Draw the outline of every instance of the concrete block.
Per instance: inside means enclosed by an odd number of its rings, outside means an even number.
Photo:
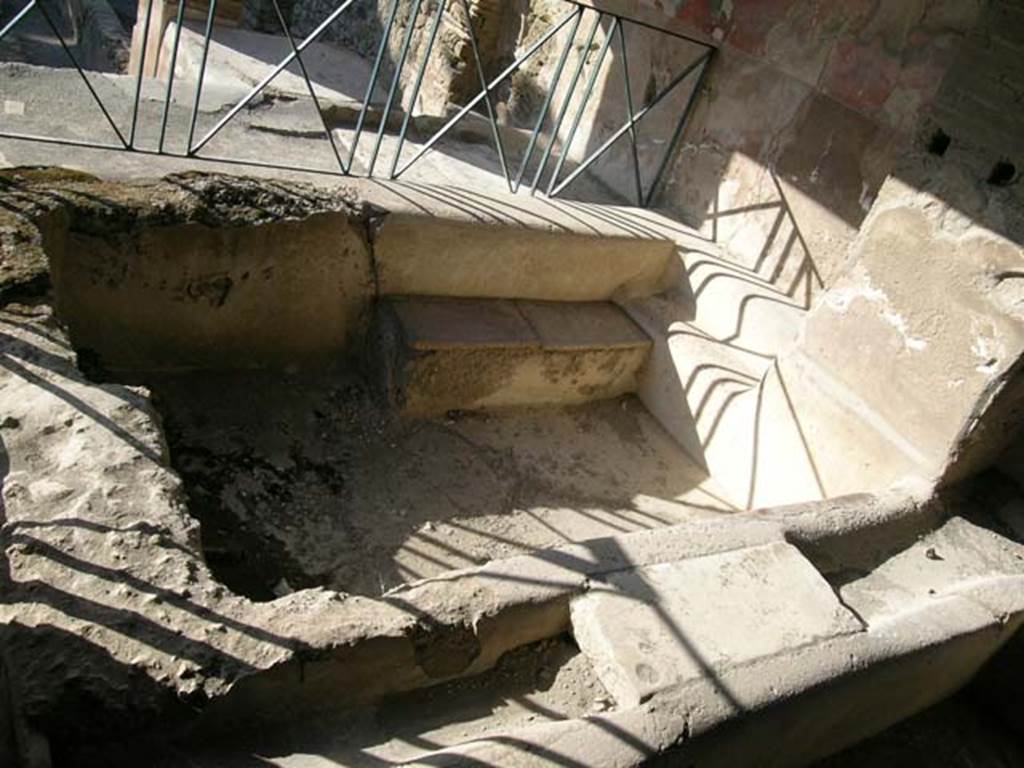
[[[497,223],[461,221],[433,216],[393,212],[386,217],[377,232],[374,244],[381,290],[383,295],[408,295],[548,300],[553,301],[596,301],[653,295],[667,289],[676,245],[667,239],[616,236],[603,231],[582,232],[563,227],[534,225],[525,202],[521,210],[510,213],[521,220]]]
[[[178,5],[171,0],[154,0],[151,9],[148,0],[139,0],[136,16],[136,21],[132,33],[129,73],[135,75],[141,71],[144,76],[153,77],[157,73],[164,47],[162,43],[166,31],[177,15]],[[227,0],[218,4],[216,10],[216,22],[219,26],[227,24],[236,26],[240,23],[243,13],[243,0]],[[208,13],[208,3],[202,0],[198,2],[194,1],[185,5],[184,18],[188,21],[202,23]],[[142,56],[144,46],[146,50],[144,62]]]
[[[646,360],[652,343],[621,309],[610,303],[549,303],[500,300],[399,297],[381,301],[369,350],[388,400],[408,415],[425,415],[450,411],[521,405],[574,404],[615,397],[636,390],[637,373]]]
[[[571,615],[576,640],[594,663],[599,678],[621,707],[637,706],[659,692],[694,679],[712,677],[756,659],[780,654],[823,639],[863,630],[862,624],[840,603],[830,586],[794,546],[781,542],[617,573],[572,602]]]

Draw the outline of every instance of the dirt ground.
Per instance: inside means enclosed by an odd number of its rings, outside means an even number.
[[[702,474],[632,397],[578,407],[510,410],[486,415],[455,412],[436,420],[401,420],[376,404],[370,387],[351,369],[319,372],[216,374],[151,379],[155,405],[163,417],[173,464],[185,481],[190,511],[201,521],[204,551],[212,570],[232,589],[255,600],[269,600],[297,589],[320,586],[347,593],[378,595],[400,584],[544,547],[672,524],[685,517],[729,512]]]
[[[818,763],[814,768],[924,768],[1018,768],[1024,765],[1024,742],[968,693],[963,693],[924,712],[866,741]]]

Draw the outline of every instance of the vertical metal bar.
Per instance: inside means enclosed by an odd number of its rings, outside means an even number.
[[[483,99],[485,94],[481,92],[465,105],[454,115],[423,145],[413,158],[404,164],[398,171],[396,178],[401,175],[431,149],[438,142]],[[561,21],[536,41],[515,61],[491,81],[489,87],[493,89],[531,57],[550,39],[572,20],[573,14],[569,13]]]
[[[164,146],[175,75],[176,64],[185,9],[188,0],[179,0],[179,6],[176,21],[176,26],[168,75],[168,79],[165,99],[161,123],[161,128],[157,152],[162,154]]]
[[[709,66],[715,50],[710,48],[707,53],[701,57],[700,71],[696,82],[670,141],[665,155],[661,163],[644,202],[644,207],[650,207],[658,188],[662,181],[675,150],[685,131],[691,114],[704,83]]]
[[[356,126],[349,154],[347,168],[351,170],[364,127],[367,114],[373,98],[384,58],[397,15],[398,8],[402,0],[394,0],[378,49]]]
[[[514,183],[514,192],[518,192],[541,132],[566,64],[582,19],[584,9],[581,5],[577,9],[574,22],[568,38],[559,59],[553,78],[530,139]]]
[[[259,93],[293,61],[296,55],[295,50],[286,56],[274,69],[249,91],[245,98],[237,104],[212,128],[204,136],[191,151],[193,155],[209,142],[229,121],[251,102],[254,97]],[[353,4],[356,0],[346,0],[337,8],[315,29],[298,45],[297,50],[301,52],[319,37],[328,26]]]
[[[153,0],[148,0],[143,31],[139,69],[137,76],[133,104],[132,119],[130,128],[129,145],[134,149],[139,109],[144,76],[149,33],[152,13]]]
[[[420,91],[430,57],[436,41],[448,0],[438,0],[438,10],[430,33],[426,51],[422,57],[403,121],[398,140],[398,144],[393,156],[389,172],[389,178],[394,178],[395,173],[411,120],[413,110]]]
[[[195,95],[186,146],[186,155],[192,155],[192,148],[201,100],[202,91],[215,18],[217,0],[210,0],[210,5],[205,30],[204,43]]]
[[[583,99],[575,115],[562,151],[547,189],[547,193],[550,197],[573,144],[577,131],[595,86],[612,40],[615,36],[619,23],[619,17],[614,17],[606,38],[601,47],[598,57],[593,66],[584,94]]]
[[[591,165],[598,159],[620,138],[634,125],[638,123],[680,84],[698,66],[707,58],[703,57],[694,62],[678,75],[648,104],[634,114],[634,118],[616,131],[576,169],[552,191],[548,191],[549,196],[555,196],[577,178]]]
[[[372,177],[374,169],[381,147],[392,107],[400,84],[401,74],[405,64],[415,29],[415,25],[423,0],[415,0],[412,12],[408,21],[408,26],[405,34],[386,102],[384,111],[378,129],[375,144],[371,156],[367,172],[367,177]]]
[[[546,147],[540,163],[534,175],[531,185],[531,195],[535,194],[537,187],[550,159],[562,125],[571,105],[571,100],[583,71],[604,15],[603,12],[598,12],[593,25],[587,37],[583,52],[577,65],[553,128],[551,137]]]
[[[491,88],[488,83],[484,72],[475,31],[467,0],[461,0],[467,20],[467,27],[469,32],[471,45],[481,86],[483,90],[484,98],[492,130],[493,136],[505,179],[510,191],[513,191],[508,165],[499,128],[491,99]]]
[[[58,40],[62,48],[69,58],[81,77],[93,98],[96,102],[110,126],[125,149],[129,147],[124,137],[111,117],[73,53],[67,45],[52,19],[45,9],[44,5],[40,2],[37,6],[48,26]]]
[[[631,146],[637,197],[637,207],[643,207],[644,197],[640,171],[636,128],[634,120],[633,102],[627,51],[624,28],[624,23],[620,23],[618,28],[622,58],[622,63],[625,91],[626,104],[630,126],[629,134]]]
[[[30,0],[15,16],[11,21],[6,24],[0,32],[0,41],[37,5],[37,0]]]
[[[325,119],[313,86],[311,82],[306,68],[279,5],[278,0],[271,0],[276,14],[295,57],[319,118],[332,149],[340,169],[343,174],[347,175],[347,170],[343,162],[334,137]]]

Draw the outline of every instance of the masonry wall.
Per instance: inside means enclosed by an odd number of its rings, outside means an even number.
[[[993,162],[1000,160],[1012,162],[1019,171],[1024,164],[1024,4],[1017,0],[989,0],[977,24],[967,35],[939,91],[933,113],[934,122],[954,139],[984,148]]]
[[[949,147],[940,161],[960,174],[963,186],[958,206],[980,227],[1018,246],[1024,246],[1024,189],[1021,172],[1024,167],[1024,4],[1016,0],[989,0],[979,17],[978,22],[966,37],[940,89],[925,125],[932,135],[948,136]],[[1024,353],[998,350],[1002,374],[994,378],[982,396],[954,446],[946,476],[952,482],[995,461],[1024,486]],[[1024,256],[1008,268],[994,271],[989,277],[988,293],[999,303],[1003,315],[1020,317],[1024,310]],[[949,192],[944,190],[944,198],[951,199]]]
[[[1018,176],[1024,108],[1020,100],[1024,9],[996,0],[978,9],[972,23],[957,33],[961,44],[935,63],[946,75],[919,94],[903,123],[883,104],[874,115],[877,127],[889,134],[894,156],[863,220],[848,219],[845,249],[819,252],[830,287],[808,316],[798,343],[779,358],[771,375],[786,379],[797,413],[765,410],[761,435],[779,432],[794,419],[801,423],[802,459],[812,466],[827,495],[876,488],[913,473],[943,483],[955,482],[995,462],[1024,422],[1024,194]],[[851,120],[848,130],[823,120],[816,122],[837,148],[847,140],[856,151],[860,121]],[[769,168],[795,187],[794,194],[820,205],[826,198],[796,184],[803,177],[787,174],[784,151]],[[760,477],[791,477],[795,451],[782,463],[766,455]],[[815,226],[822,221],[792,206],[799,226]],[[928,35],[911,26],[904,39],[926,43]],[[790,490],[763,488],[778,501]],[[809,143],[817,139],[813,122],[805,124]],[[853,192],[836,176],[837,192]],[[823,94],[810,96],[811,103],[821,103]]]
[[[719,54],[661,202],[727,246],[737,259],[752,267],[760,261],[770,274],[781,259],[812,260],[828,285],[849,265],[849,249],[884,180],[909,143],[917,141],[920,119],[930,108],[956,52],[982,11],[980,0],[888,0],[878,3],[842,3],[819,0],[774,0],[770,2],[693,0],[689,2],[649,0],[681,25],[720,42]]]

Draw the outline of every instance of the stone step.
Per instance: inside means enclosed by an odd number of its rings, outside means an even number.
[[[371,359],[388,399],[406,415],[428,415],[450,411],[526,405],[575,404],[616,397],[636,390],[638,372],[650,355],[650,338],[617,306],[609,302],[552,302],[421,297],[391,297],[380,301],[370,345]]]
[[[601,208],[560,209],[549,201],[526,198],[507,204],[504,197],[464,193],[457,189],[416,187],[436,200],[412,198],[409,193],[377,184],[369,197],[390,211],[375,230],[373,244],[381,294],[578,302],[629,299],[655,295],[672,286],[677,266],[675,243],[657,234],[639,233],[613,222],[586,215]]]

